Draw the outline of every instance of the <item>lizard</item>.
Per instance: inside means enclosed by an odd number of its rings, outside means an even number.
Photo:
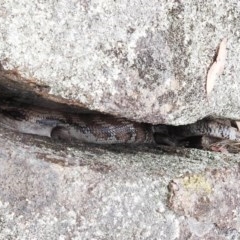
[[[59,139],[67,141],[72,139],[82,142],[101,144],[161,144],[173,146],[178,146],[181,142],[185,145],[184,140],[185,139],[197,136],[205,136],[222,139],[226,139],[240,142],[240,132],[235,128],[216,121],[211,119],[203,119],[191,124],[176,126],[162,124],[154,125],[147,123],[142,123],[136,122],[126,119],[103,114],[86,114],[68,113],[60,111],[54,111],[46,108],[32,107],[11,106],[6,104],[0,106],[0,126],[18,132],[49,137],[55,139]]]

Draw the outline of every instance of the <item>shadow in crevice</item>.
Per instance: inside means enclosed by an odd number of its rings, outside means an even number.
[[[99,112],[90,110],[85,107],[68,100],[53,96],[49,94],[49,87],[37,83],[28,79],[21,77],[17,72],[13,71],[6,71],[0,68],[0,107],[6,105],[16,108],[21,107],[21,108],[36,107],[40,109],[43,108],[57,112],[63,112],[66,114],[70,113],[79,114],[96,114],[100,115],[109,116],[109,115]],[[116,154],[120,154],[123,152],[131,154],[135,154],[141,152],[156,151],[157,145],[145,144],[118,144],[102,145],[90,143],[80,143],[76,141],[65,142],[60,140],[58,141],[50,138],[38,136],[26,135],[28,137],[24,137],[25,134],[19,133],[18,134],[22,139],[23,143],[29,144],[29,142],[40,143],[44,143],[53,149],[66,149],[67,147],[71,147],[83,150],[87,149],[93,152],[97,151],[101,152],[108,151],[114,152]]]
[[[95,111],[91,111],[82,105],[75,102],[50,95],[48,87],[40,85],[33,81],[22,78],[18,73],[1,69],[0,72],[0,110],[3,114],[2,122],[7,127],[10,119],[14,117],[15,130],[19,132],[19,123],[15,122],[24,120],[27,125],[22,132],[51,137],[52,139],[46,138],[45,141],[54,142],[50,148],[54,148],[58,142],[64,145],[58,138],[62,136],[66,141],[69,136],[71,140],[67,141],[67,146],[77,147],[82,149],[91,148],[91,151],[98,149],[110,151],[116,154],[124,152],[131,154],[135,154],[141,152],[153,152],[158,151],[162,152],[166,148],[158,145],[168,145],[167,152],[171,154],[171,150],[184,147],[193,148],[201,148],[210,146],[211,142],[204,143],[204,134],[197,135],[194,133],[192,138],[187,135],[182,135],[182,131],[185,131],[186,126],[173,126],[160,124],[155,126],[145,123],[137,123],[127,119],[119,118]],[[95,138],[102,139],[98,142],[104,145],[86,143],[83,144],[73,140],[71,138],[79,139],[88,142],[97,142]],[[82,132],[90,133],[87,140],[82,137],[76,136],[77,129]],[[129,129],[119,131],[117,136],[115,129],[121,129],[130,123]],[[34,119],[34,126],[29,127],[29,123],[28,118]],[[100,137],[91,133],[101,126],[101,131],[97,130]],[[118,144],[111,144],[112,133],[114,136],[114,142]],[[29,116],[29,112],[35,112],[34,116]],[[46,133],[42,134],[43,126],[45,131],[51,131]],[[8,109],[8,106],[13,107],[13,109]],[[20,115],[26,112],[26,116]],[[126,145],[120,142],[128,142]],[[138,142],[145,144],[135,144]],[[7,118],[4,123],[4,117]],[[133,141],[134,144],[128,143]],[[61,124],[65,124],[63,128]]]
[[[66,112],[89,113],[96,113],[95,111],[91,111],[83,105],[78,104],[73,101],[67,100],[60,97],[56,97],[49,94],[49,87],[45,85],[38,84],[34,81],[29,80],[22,77],[15,71],[6,71],[1,68],[0,73],[0,104],[4,104],[7,103],[13,106],[32,105],[30,106],[44,107],[49,109],[58,110]]]

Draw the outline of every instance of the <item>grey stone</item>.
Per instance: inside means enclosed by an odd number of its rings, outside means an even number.
[[[215,175],[209,174],[214,172],[224,173],[225,169],[234,169],[228,172],[236,177],[240,157],[202,151],[178,149],[171,151],[166,149],[143,147],[109,146],[109,147],[85,145],[80,144],[76,146],[56,142],[43,138],[13,133],[0,128],[0,187],[0,239],[185,239],[191,235],[191,239],[224,239],[228,236],[239,236],[238,204],[237,200],[239,188],[237,182],[228,184],[231,175],[226,175],[225,186],[219,179],[221,175],[214,181]],[[201,188],[210,190],[209,186],[195,182],[189,188],[176,192],[174,201],[177,206],[182,204],[181,197],[185,199],[183,211],[173,205],[171,199],[171,181],[183,181],[191,175],[193,179],[196,174],[210,180],[213,188],[222,190],[209,193],[209,207],[213,206],[211,211],[203,212],[207,210],[196,206],[204,206],[204,202],[200,204],[202,193]],[[195,208],[191,208],[194,185],[196,190],[194,197],[199,197]]]
[[[239,90],[238,77],[240,72],[239,61],[240,48],[239,43],[240,32],[239,11],[239,1],[174,1],[159,1],[155,0],[147,1],[128,0],[116,1],[68,1],[64,0],[56,1],[12,1],[1,2],[0,17],[1,34],[0,39],[0,60],[5,69],[9,70],[16,69],[23,77],[51,87],[49,93],[69,100],[92,109],[114,114],[141,121],[155,123],[184,124],[192,122],[207,115],[216,115],[220,117],[239,118]],[[219,44],[224,37],[228,38],[228,53],[226,66],[223,74],[217,80],[213,91],[207,98],[205,89],[207,72],[213,61]]]
[[[146,1],[128,0],[117,1],[77,0],[28,1],[2,0],[0,7],[0,61],[5,70],[9,70],[8,78],[0,71],[0,83],[20,90],[21,96],[14,92],[14,100],[29,99],[35,98],[39,105],[48,105],[48,100],[41,102],[43,96],[57,102],[68,103],[145,122],[175,124],[186,124],[208,115],[214,115],[229,118],[239,118],[239,28],[239,1],[164,1],[150,0]],[[143,146],[116,146],[70,145],[43,138],[13,133],[0,128],[0,239],[173,239],[239,239],[239,155],[234,155],[195,150],[177,149],[173,150]],[[217,79],[213,92],[207,98],[205,89],[207,72],[213,61],[219,44],[224,37],[228,37],[228,55],[224,74]],[[7,96],[1,87],[0,97]],[[51,104],[52,109],[58,105]]]

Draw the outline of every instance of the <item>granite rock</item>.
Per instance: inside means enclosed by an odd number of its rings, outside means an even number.
[[[238,63],[240,51],[239,42],[240,33],[239,14],[239,1],[177,1],[161,1],[153,0],[140,2],[136,0],[110,1],[87,0],[79,1],[54,0],[45,2],[40,0],[30,1],[24,0],[20,1],[2,1],[0,11],[0,62],[6,70],[16,70],[22,77],[50,87],[49,94],[67,99],[91,109],[129,118],[134,120],[155,123],[184,124],[193,122],[208,115],[215,115],[226,118],[239,118],[239,88],[238,79],[240,68]],[[227,48],[228,52],[224,73],[217,79],[214,90],[210,96],[206,97],[206,80],[207,72],[213,61],[220,43],[224,36],[228,38]]]

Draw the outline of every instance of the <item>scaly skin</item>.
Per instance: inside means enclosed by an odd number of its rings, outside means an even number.
[[[169,128],[172,133],[180,137],[204,136],[214,137],[217,138],[224,139],[228,139],[234,141],[240,141],[240,133],[236,128],[226,125],[223,124],[213,120],[203,119],[205,120],[198,121],[195,123],[187,125],[179,126],[173,126]]]
[[[65,140],[77,140],[83,142],[102,144],[119,144],[124,143],[137,144],[141,143],[162,144],[174,146],[178,146],[181,141],[188,137],[201,136],[205,136],[214,137],[222,139],[228,139],[234,141],[240,141],[240,133],[237,129],[212,120],[202,120],[195,123],[181,126],[159,125],[153,125],[142,123],[138,123],[127,120],[123,118],[118,118],[107,115],[85,114],[81,114],[67,113],[34,107],[28,107],[26,108],[6,106],[0,106],[0,126],[19,132],[50,137],[53,138],[59,138]]]
[[[85,114],[79,114],[67,113],[34,107],[30,108],[13,107],[5,106],[0,106],[0,125],[4,127],[18,132],[31,134],[66,140],[77,140],[84,142],[103,144],[136,143],[154,143],[153,133],[149,124],[136,123],[122,118],[117,118],[107,115]]]

